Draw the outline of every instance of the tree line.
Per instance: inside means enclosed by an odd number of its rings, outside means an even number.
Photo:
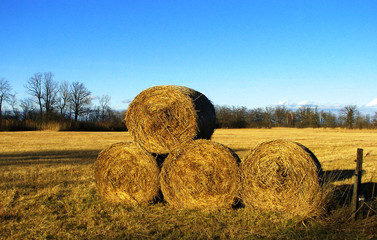
[[[117,111],[110,107],[111,96],[106,95],[96,98],[92,95],[91,91],[85,87],[83,83],[77,82],[70,83],[66,81],[60,82],[54,80],[54,74],[50,72],[36,73],[28,79],[25,88],[28,96],[18,100],[16,93],[12,92],[12,85],[4,78],[0,78],[0,130],[36,130],[47,129],[70,130],[127,130],[124,121],[125,111]],[[305,105],[295,110],[289,109],[283,106],[248,109],[246,107],[224,106],[215,105],[218,128],[269,128],[276,127],[317,128],[321,127],[330,128],[342,127],[347,128],[377,128],[377,113],[373,116],[361,114],[355,105],[349,105],[344,107],[337,113],[321,110],[316,106]],[[4,103],[8,104],[10,109],[4,110]],[[98,100],[98,105],[93,104],[94,100]]]
[[[352,129],[377,128],[377,113],[372,117],[368,114],[362,115],[355,105],[351,105],[345,106],[337,113],[321,110],[316,106],[304,105],[296,110],[292,110],[288,109],[284,106],[267,107],[263,108],[248,109],[245,107],[240,107],[218,106],[215,107],[218,128],[261,128],[284,127],[307,128],[334,128],[338,127]]]
[[[8,80],[4,78],[0,78],[0,130],[35,130],[48,129],[71,130],[126,130],[123,120],[125,112],[117,111],[110,107],[111,96],[104,95],[96,99],[83,83],[77,82],[70,83],[66,81],[60,82],[54,80],[54,74],[50,72],[42,73],[38,72],[29,78],[24,86],[28,96],[25,98],[17,99],[16,93],[12,92],[12,87]],[[11,108],[4,111],[3,107],[6,102]],[[98,105],[93,104],[93,100],[98,100]]]

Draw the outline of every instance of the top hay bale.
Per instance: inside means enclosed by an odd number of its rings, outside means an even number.
[[[306,147],[298,143],[285,140],[272,140],[274,141],[263,142],[250,151],[241,164],[242,199],[246,207],[251,207],[255,209],[267,211],[276,211],[291,215],[306,217],[319,214],[322,210],[321,205],[324,200],[324,196],[320,186],[320,174],[322,173],[321,166],[314,154]]]
[[[192,89],[186,87],[169,85],[157,86],[146,89],[136,96],[128,108],[125,119],[128,130],[135,142],[151,153],[163,154],[175,152],[194,139],[210,139],[214,131],[216,122],[215,110],[212,104],[205,95]]]

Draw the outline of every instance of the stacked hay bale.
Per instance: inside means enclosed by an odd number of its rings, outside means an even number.
[[[136,144],[132,142],[121,142],[110,146],[101,151],[94,165],[95,173],[95,182],[100,195],[105,200],[112,203],[123,203],[131,205],[145,205],[151,203],[158,196],[160,187],[158,177],[160,170],[154,157]]]
[[[152,87],[143,91],[134,99],[130,105],[125,118],[127,127],[134,141],[147,151],[159,155],[167,153],[167,157],[161,168],[160,184],[164,199],[175,208],[204,209],[211,209],[231,207],[238,192],[240,181],[235,181],[240,176],[236,157],[234,152],[222,145],[209,141],[215,129],[216,119],[214,107],[204,94],[186,87],[169,85]]]
[[[101,151],[95,164],[95,178],[99,192],[104,199],[110,202],[133,204],[147,204],[153,202],[161,191],[166,202],[178,209],[198,209],[213,210],[221,208],[231,208],[237,200],[242,199],[245,207],[255,210],[284,212],[305,217],[320,209],[320,182],[321,166],[312,152],[301,144],[284,140],[276,140],[262,143],[250,151],[239,167],[240,159],[230,148],[210,140],[215,128],[216,118],[213,104],[201,93],[186,87],[168,85],[152,87],[143,91],[132,101],[126,114],[125,121],[133,142],[115,144]]]
[[[169,154],[176,153],[182,149],[194,139],[210,139],[214,131],[216,122],[215,110],[211,102],[202,93],[186,87],[170,85],[164,86],[157,86],[146,89],[136,96],[128,108],[125,119],[128,130],[134,141],[149,152],[157,154]]]
[[[142,204],[150,202],[155,198],[161,185],[165,200],[174,207],[180,208],[213,209],[231,207],[235,199],[239,196],[240,178],[238,163],[239,159],[232,150],[222,145],[209,140],[214,132],[216,121],[215,111],[211,102],[201,93],[187,87],[167,85],[152,87],[143,91],[137,95],[130,105],[125,118],[126,124],[134,143],[124,146],[124,144],[116,144],[102,151],[99,155],[95,167],[97,188],[104,199],[113,202],[121,202],[135,204]],[[161,181],[156,189],[156,169],[157,165],[161,165]],[[135,195],[144,192],[145,196],[141,197]],[[166,162],[161,161],[166,156]],[[149,168],[142,169],[142,165]],[[150,176],[146,177],[149,171]]]
[[[208,140],[194,140],[177,156],[173,155],[169,155],[163,165],[160,178],[162,192],[166,201],[175,208],[182,209],[199,209],[212,210],[232,207],[239,196],[240,184],[240,177],[238,164],[239,160],[238,156],[229,148],[221,144]]]
[[[263,142],[250,151],[241,164],[242,178],[242,198],[246,207],[250,207],[257,210],[268,211],[276,211],[304,217],[311,215],[316,215],[320,211],[323,198],[321,194],[320,179],[322,172],[321,165],[313,153],[306,147],[298,143],[285,140],[272,140],[274,141]]]

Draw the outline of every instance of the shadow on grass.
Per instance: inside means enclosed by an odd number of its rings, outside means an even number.
[[[335,188],[333,198],[334,202],[338,203],[340,205],[347,205],[351,204],[353,192],[353,185],[349,184],[350,185],[343,185],[335,186]],[[366,182],[361,184],[360,191],[360,197],[365,201],[373,201],[377,199],[377,183],[375,182]]]
[[[353,193],[353,184],[345,184],[341,185],[333,185],[334,188],[331,202],[339,206],[343,206],[351,204],[352,197]],[[353,178],[355,170],[351,169],[345,169],[341,170],[337,170],[325,171],[323,178],[324,182],[332,183],[349,179]],[[377,196],[377,183],[373,182],[363,182],[360,187],[360,196],[366,201],[372,201],[376,200]],[[362,175],[366,172],[363,170]]]
[[[11,153],[4,154],[0,153],[0,166],[8,166],[25,165],[54,164],[81,164],[85,165],[94,163],[97,158],[98,154],[101,150],[70,150],[66,151],[49,151],[33,152]]]
[[[232,148],[231,147],[232,151],[237,152],[247,152],[251,150],[248,148]]]
[[[355,172],[355,170],[353,169],[344,169],[342,170],[336,170],[324,171],[324,178],[329,181],[331,182],[340,181],[352,178]],[[364,170],[363,173],[365,172]]]

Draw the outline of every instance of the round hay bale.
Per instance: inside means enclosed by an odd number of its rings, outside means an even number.
[[[158,177],[160,170],[153,156],[132,142],[120,142],[112,145],[106,148],[99,153],[97,160],[94,165],[95,175],[95,180],[97,188],[101,197],[105,200],[112,203],[123,203],[131,205],[145,205],[151,203],[159,193],[159,182]]]
[[[205,95],[192,89],[186,87],[169,85],[157,86],[146,89],[136,96],[128,108],[125,119],[126,125],[130,134],[134,140],[149,152],[153,153],[164,154],[174,152],[193,139],[210,139],[214,131],[216,122],[215,110],[212,104]]]
[[[200,139],[193,141],[177,156],[169,154],[162,167],[160,176],[161,190],[166,201],[175,208],[180,209],[195,209],[212,210],[226,208],[231,208],[239,196],[240,184],[239,166],[238,165],[239,158],[232,150],[225,146],[209,140]]]
[[[323,209],[320,206],[322,200],[319,175],[322,172],[320,163],[311,151],[303,145],[295,142],[284,140],[272,140],[274,141],[263,142],[250,151],[241,164],[242,199],[246,207],[251,207],[259,210],[270,211],[277,211],[300,216],[305,217],[312,214],[316,214]]]

